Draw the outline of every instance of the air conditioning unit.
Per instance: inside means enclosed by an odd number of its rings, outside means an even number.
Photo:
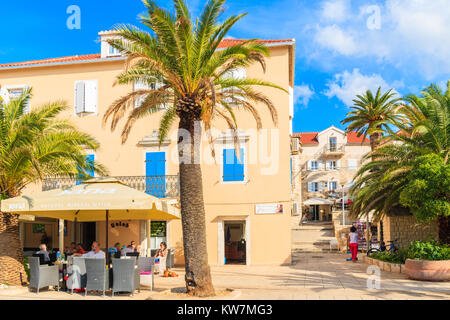
[[[293,154],[295,151],[295,153],[300,152],[300,139],[298,138],[292,138],[292,150]]]
[[[292,215],[295,216],[299,216],[301,212],[300,203],[296,202],[293,203],[292,211]]]

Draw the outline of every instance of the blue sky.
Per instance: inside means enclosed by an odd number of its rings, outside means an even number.
[[[294,131],[320,131],[331,125],[341,127],[340,122],[348,111],[354,96],[368,89],[375,90],[380,86],[384,89],[393,88],[400,94],[419,93],[421,88],[433,82],[443,86],[450,77],[450,8],[448,0],[258,0],[227,0],[225,16],[236,13],[249,13],[230,32],[230,36],[236,38],[296,39],[296,74]],[[96,33],[112,28],[116,23],[128,23],[137,24],[137,15],[145,10],[140,0],[45,0],[41,1],[4,2],[0,14],[0,24],[3,31],[0,49],[0,63],[100,52]],[[65,26],[69,15],[65,12],[70,5],[78,5],[81,10],[81,30],[70,30]],[[199,14],[204,5],[204,0],[187,0],[194,14]],[[171,7],[171,1],[160,0],[161,5]]]

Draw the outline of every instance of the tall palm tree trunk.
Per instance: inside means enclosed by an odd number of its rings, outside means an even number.
[[[191,139],[189,148],[191,152],[190,160],[186,161],[183,157],[182,151],[180,151],[180,163],[179,167],[180,177],[180,193],[184,251],[186,276],[185,274],[186,287],[189,294],[201,297],[211,296],[215,294],[214,288],[212,282],[207,252],[205,213],[202,180],[202,172],[200,163],[193,161],[200,152],[200,141],[194,141],[200,137],[195,137],[194,126],[196,119],[184,117],[180,117],[179,130],[187,130],[190,134]],[[186,151],[186,147],[182,150]]]
[[[450,244],[450,217],[445,217],[441,216],[438,218],[439,234],[439,240],[441,244]]]
[[[0,284],[6,283],[6,284],[14,286],[20,286],[22,283],[27,281],[27,278],[23,264],[23,253],[19,235],[19,220],[18,215],[3,213],[0,212]]]

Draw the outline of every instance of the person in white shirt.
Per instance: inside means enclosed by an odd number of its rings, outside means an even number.
[[[91,248],[92,248],[92,251],[88,252],[89,253],[81,254],[75,253],[74,256],[81,256],[85,258],[106,259],[105,258],[105,254],[104,252],[100,250],[100,243],[96,241],[94,241]]]
[[[355,264],[357,260],[358,246],[358,233],[356,232],[357,230],[355,226],[352,226],[350,230],[351,231],[349,235],[348,236],[348,241],[352,257],[352,260]]]
[[[126,256],[127,253],[130,253],[135,251],[133,250],[131,245],[128,245],[130,246],[124,248],[121,250],[121,254],[122,256]]]

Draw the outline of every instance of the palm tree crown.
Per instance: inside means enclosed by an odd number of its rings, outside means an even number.
[[[121,25],[116,28],[117,33],[122,39],[111,40],[108,42],[128,56],[127,70],[118,77],[118,84],[132,84],[137,81],[147,84],[148,89],[137,90],[118,100],[111,106],[104,116],[104,123],[112,116],[111,129],[115,129],[119,120],[138,98],[143,102],[131,111],[122,133],[123,142],[125,142],[132,127],[137,119],[162,111],[159,133],[160,142],[164,139],[177,118],[183,121],[190,119],[202,121],[207,131],[215,118],[222,118],[234,132],[237,128],[237,122],[235,111],[241,109],[248,111],[254,116],[258,130],[262,128],[261,118],[256,104],[261,103],[269,109],[274,123],[277,124],[277,112],[272,102],[263,94],[255,90],[256,85],[283,89],[274,84],[257,79],[241,78],[234,76],[236,70],[246,67],[257,61],[265,71],[265,57],[269,55],[269,48],[255,40],[245,41],[219,51],[219,45],[233,25],[246,14],[232,16],[219,24],[218,17],[223,9],[224,0],[210,0],[196,23],[192,22],[190,13],[184,1],[174,0],[175,15],[155,5],[154,1],[144,0],[149,14],[141,16],[141,22],[150,29],[150,33],[129,25]]]
[[[57,119],[58,115],[66,109],[67,105],[61,101],[49,103],[39,108],[35,108],[28,113],[25,111],[31,98],[31,89],[25,91],[21,96],[6,103],[0,102],[0,192],[3,198],[18,196],[26,186],[50,176],[62,176],[77,177],[81,172],[94,170],[102,174],[106,171],[100,164],[86,162],[86,149],[95,150],[99,148],[98,142],[90,136],[79,131],[66,120]]]
[[[399,123],[402,119],[401,115],[397,112],[399,107],[398,103],[402,98],[394,98],[397,94],[391,90],[385,92],[382,96],[381,91],[381,87],[379,87],[375,96],[373,94],[369,89],[365,95],[357,95],[357,99],[353,99],[354,105],[350,108],[354,111],[349,112],[346,117],[342,122],[343,125],[349,123],[346,132],[355,131],[359,132],[359,136],[370,137],[371,149],[374,150],[382,137],[383,131],[389,128],[389,125]]]

